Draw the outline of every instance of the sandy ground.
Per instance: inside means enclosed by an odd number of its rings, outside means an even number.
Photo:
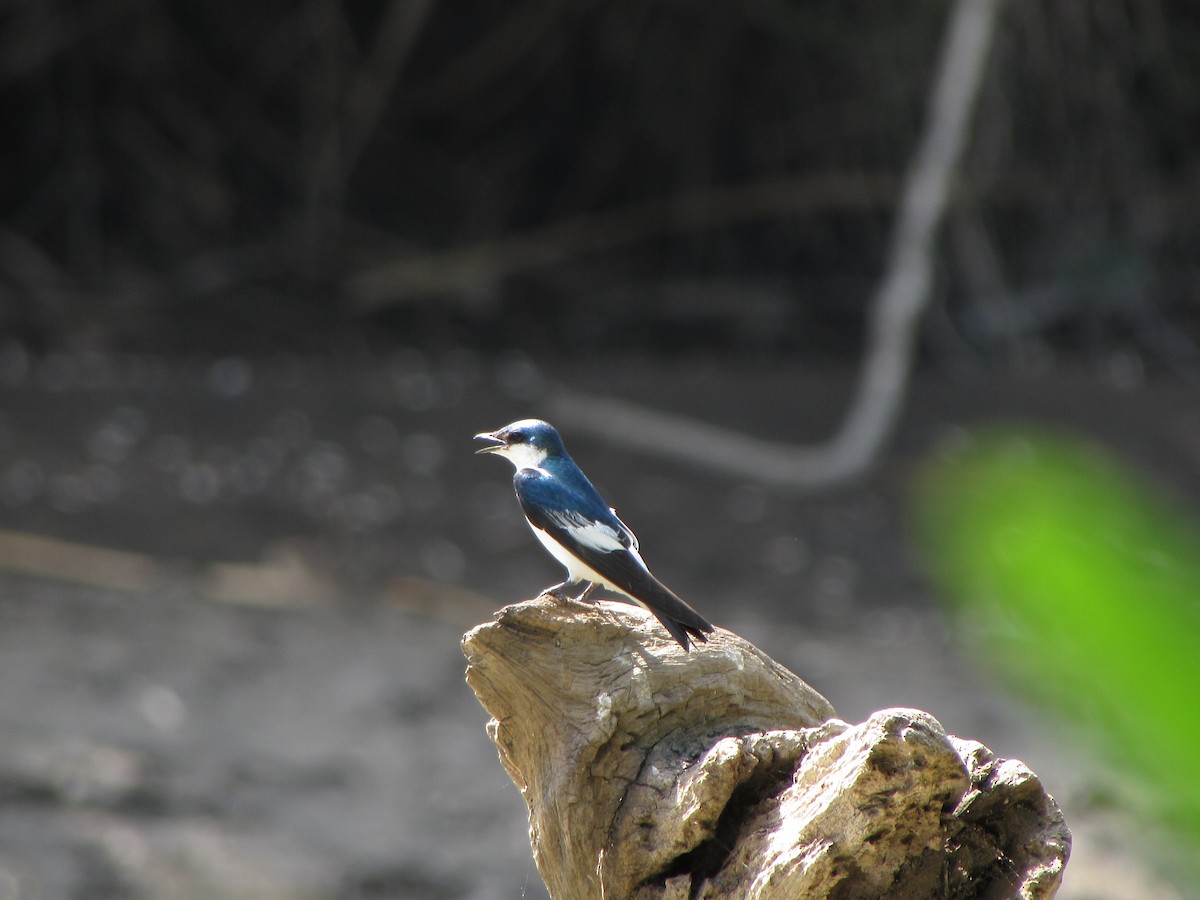
[[[170,360],[96,355],[31,357],[11,344],[0,351],[0,538],[0,898],[535,898],[545,895],[529,857],[524,807],[484,734],[485,716],[464,684],[460,634],[498,608],[557,580],[558,572],[529,537],[510,492],[508,466],[472,456],[471,434],[538,412],[538,399],[549,380],[599,390],[781,440],[817,440],[832,427],[849,388],[851,374],[776,365],[747,368],[711,362],[534,365],[521,356],[487,359],[465,351],[430,356],[415,350],[335,362],[291,357]],[[1062,897],[1172,897],[1146,848],[1132,842],[1140,824],[1112,801],[1102,771],[1079,739],[996,686],[943,618],[906,535],[906,492],[915,467],[940,440],[973,423],[1017,416],[1052,422],[1101,441],[1177,495],[1200,506],[1200,410],[1188,388],[1133,379],[1120,367],[1100,373],[1050,371],[1029,381],[919,379],[889,458],[862,484],[820,496],[795,496],[628,454],[617,443],[567,440],[576,458],[641,538],[644,555],[659,575],[714,621],[753,640],[824,693],[848,720],[891,705],[926,708],[950,730],[1031,764],[1063,805],[1077,842]]]

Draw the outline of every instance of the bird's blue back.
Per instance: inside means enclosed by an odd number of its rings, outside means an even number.
[[[518,470],[514,475],[514,487],[523,503],[535,505],[554,512],[578,514],[607,525],[620,533],[626,529],[614,515],[602,497],[567,453],[549,455],[542,463],[540,468],[550,474],[549,478],[532,469]]]

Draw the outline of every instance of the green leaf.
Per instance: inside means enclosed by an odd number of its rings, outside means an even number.
[[[981,431],[956,451],[930,464],[918,480],[915,505],[920,542],[945,599],[980,630],[981,652],[1023,690],[1049,706],[1059,717],[1088,725],[1112,758],[1149,790],[1164,821],[1200,839],[1200,534],[1194,521],[1099,449],[1068,438],[1036,430]]]

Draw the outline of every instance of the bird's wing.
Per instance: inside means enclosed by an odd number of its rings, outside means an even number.
[[[632,531],[617,515],[615,508],[610,508],[610,512],[617,525],[622,529],[627,540],[627,546],[634,551],[638,551],[640,549],[638,540]]]
[[[607,583],[640,599],[654,591],[650,584],[654,581],[636,549],[632,549],[624,531],[619,531],[606,523],[590,519],[577,513],[549,509],[523,501],[522,505],[530,524],[547,534],[595,572],[603,577]]]
[[[518,494],[524,512],[532,525],[546,532],[565,547],[582,555],[587,552],[605,554],[629,551],[632,546],[630,536],[624,529],[618,528],[607,522],[594,519],[578,511],[548,507]]]
[[[520,470],[514,480],[519,501],[530,524],[546,534],[604,579],[606,583],[651,610],[683,648],[687,649],[689,634],[702,642],[714,628],[704,618],[654,577],[641,559],[636,538],[606,505],[534,470]]]
[[[540,473],[536,470],[527,469],[518,472],[514,480],[517,495],[525,515],[533,526],[543,531],[599,573],[607,577],[611,574],[619,585],[628,581],[628,575],[620,577],[623,569],[645,568],[639,557],[637,540],[632,533],[599,498],[574,488],[570,483]]]

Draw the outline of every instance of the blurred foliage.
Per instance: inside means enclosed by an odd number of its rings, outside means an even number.
[[[104,338],[233,341],[251,316],[263,333],[301,334],[320,318],[360,316],[345,285],[363,268],[511,235],[574,217],[737,185],[803,177],[775,213],[702,228],[684,214],[652,234],[489,280],[449,297],[408,296],[378,318],[431,340],[773,350],[857,354],[863,306],[880,270],[898,188],[918,134],[949,4],[754,0],[746,4],[596,3],[364,0],[171,3],[164,0],[13,0],[5,5],[0,44],[4,179],[0,187],[0,325],[46,343],[89,330]],[[940,355],[987,363],[1019,360],[1030,341],[1099,353],[1129,340],[1171,366],[1194,362],[1200,179],[1194,161],[1200,105],[1200,8],[1191,0],[1009,1],[1001,24],[943,263],[942,311],[927,339]]]
[[[1200,846],[1200,780],[1196,773],[1200,748],[1200,534],[1196,522],[1095,447],[1062,435],[1017,429],[981,431],[956,451],[930,464],[919,481],[916,502],[923,548],[945,597],[976,627],[980,652],[1027,693],[1041,700],[1061,719],[1088,726],[1096,750],[1114,760],[1153,797],[1154,813],[1188,833],[1193,846]]]

